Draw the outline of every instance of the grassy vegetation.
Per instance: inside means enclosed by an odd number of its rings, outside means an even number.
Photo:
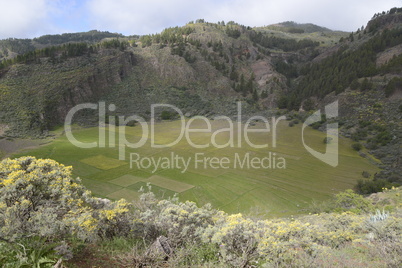
[[[181,201],[190,200],[200,205],[210,203],[215,207],[230,213],[254,213],[264,217],[269,217],[302,213],[313,200],[326,200],[335,193],[354,186],[364,170],[373,175],[378,169],[367,160],[361,157],[351,147],[352,141],[340,138],[339,153],[339,166],[335,168],[329,166],[310,155],[303,146],[301,139],[301,123],[289,128],[286,120],[278,124],[276,149],[272,147],[272,138],[270,133],[250,133],[250,141],[256,144],[268,143],[269,147],[265,149],[257,149],[250,147],[243,139],[241,147],[219,149],[212,147],[201,149],[193,149],[184,138],[172,148],[151,148],[150,140],[142,147],[135,149],[127,148],[125,161],[118,161],[118,148],[103,148],[81,149],[73,146],[63,135],[50,144],[35,149],[22,152],[13,156],[32,155],[39,158],[51,158],[63,164],[73,166],[73,175],[80,177],[84,184],[97,196],[115,199],[123,197],[129,201],[138,199],[138,190],[150,183],[155,194],[159,197],[168,197],[177,194]],[[241,160],[246,154],[259,158],[268,157],[270,152],[276,155],[276,159],[283,157],[286,162],[286,169],[272,168],[264,169],[249,168],[230,165],[228,169],[199,166],[195,168],[194,157],[195,153],[203,153],[205,157],[227,157],[233,164],[236,160],[236,152]],[[130,168],[129,153],[136,153],[142,157],[171,157],[172,152],[186,159],[192,158],[189,168],[182,174],[183,169],[159,168],[153,173],[155,168],[152,164],[148,169],[137,168],[135,164]],[[166,144],[175,140],[180,132],[179,121],[172,121],[155,124],[155,143]],[[322,153],[325,149],[323,133],[306,127],[305,138],[307,145]],[[98,128],[87,128],[74,131],[75,138],[83,142],[98,141]],[[142,137],[141,127],[128,127],[126,133],[127,140],[134,143]],[[211,133],[191,133],[190,138],[195,144],[204,144],[211,141]],[[216,136],[217,144],[225,144],[228,140],[228,132],[222,132]],[[212,131],[227,127],[227,121],[213,121]],[[205,128],[205,122],[194,121],[191,128]],[[262,128],[260,123],[253,128]],[[237,134],[233,139],[237,142]]]
[[[274,37],[285,38],[290,38],[298,40],[309,39],[320,43],[320,46],[332,46],[338,43],[340,38],[346,38],[350,34],[346,32],[336,31],[317,31],[313,32],[295,33],[286,32],[283,28],[279,27],[271,26],[265,27],[258,27],[254,28],[257,32],[261,32],[267,34],[269,34]]]

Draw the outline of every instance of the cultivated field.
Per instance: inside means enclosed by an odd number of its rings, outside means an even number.
[[[119,160],[119,152],[123,147],[118,145],[119,129],[106,127],[105,148],[80,149],[72,145],[64,135],[59,137],[51,143],[32,150],[23,152],[13,156],[31,155],[41,158],[51,158],[63,164],[73,166],[74,176],[80,177],[85,185],[97,196],[115,199],[124,198],[131,201],[138,198],[140,189],[150,184],[158,197],[163,198],[172,196],[176,193],[182,201],[191,200],[200,205],[210,203],[215,207],[230,213],[251,213],[266,217],[298,214],[314,200],[324,200],[333,194],[353,186],[358,178],[362,178],[363,170],[373,174],[378,170],[368,160],[361,157],[352,149],[350,140],[340,138],[339,155],[339,165],[333,168],[312,156],[303,146],[301,137],[302,129],[301,123],[290,128],[287,121],[278,122],[276,148],[272,146],[272,133],[250,133],[249,138],[252,143],[261,145],[267,143],[269,148],[257,149],[249,146],[243,136],[240,146],[236,126],[233,135],[234,147],[218,148],[210,144],[214,139],[218,145],[225,145],[230,139],[227,120],[212,121],[212,133],[188,133],[193,144],[201,145],[210,143],[209,147],[200,149],[192,148],[184,136],[176,146],[165,148],[152,148],[150,138],[141,147],[134,149],[125,147],[125,160]],[[160,145],[172,142],[180,135],[180,121],[171,121],[155,124],[155,143]],[[304,134],[306,143],[317,151],[324,152],[325,146],[323,140],[326,134],[307,127]],[[98,142],[98,128],[87,128],[73,131],[76,139],[82,142]],[[134,143],[145,137],[140,126],[127,127],[125,138]],[[205,129],[205,122],[196,120],[192,123],[191,129]],[[115,146],[109,148],[110,140],[115,141]],[[262,128],[262,123],[258,123],[252,128]],[[257,160],[265,158],[262,167]],[[188,161],[187,169],[180,160]],[[151,161],[161,159],[158,166]],[[132,158],[138,163],[130,163],[130,153]],[[224,162],[221,167],[216,161]],[[271,167],[267,167],[270,161]]]

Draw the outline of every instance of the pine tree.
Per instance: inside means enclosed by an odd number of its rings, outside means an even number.
[[[245,91],[246,89],[244,76],[245,75],[241,74],[240,79],[239,92],[240,90],[245,97],[247,95]]]
[[[234,65],[232,65],[231,72],[230,71],[230,76],[229,78],[233,81],[238,81],[238,75],[237,73]]]
[[[246,85],[245,91],[251,93],[253,93],[253,82],[255,78],[255,76],[253,72],[252,74]]]
[[[258,101],[259,97],[257,92],[258,91],[254,89],[253,92],[253,97],[254,101]]]

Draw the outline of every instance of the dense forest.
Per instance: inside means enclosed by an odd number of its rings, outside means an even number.
[[[6,60],[12,58],[10,54],[13,53],[20,55],[34,51],[40,49],[47,47],[57,46],[68,43],[82,43],[95,44],[101,41],[106,38],[120,38],[124,37],[123,35],[114,33],[91,30],[93,31],[78,33],[68,33],[52,35],[45,35],[37,38],[31,39],[25,39],[11,38],[0,40],[0,60]]]
[[[372,85],[366,78],[371,77],[378,74],[391,73],[400,71],[400,56],[394,58],[386,64],[378,68],[376,66],[376,55],[388,48],[393,47],[402,43],[402,29],[395,29],[387,30],[387,29],[372,38],[356,49],[354,49],[346,42],[339,48],[337,52],[318,63],[308,64],[300,69],[301,80],[294,89],[291,95],[287,96],[283,96],[279,103],[279,108],[298,109],[302,100],[312,96],[321,98],[333,91],[338,94],[342,92],[347,88],[365,90],[371,89]],[[288,66],[285,72],[289,72],[288,77],[295,77],[294,70],[294,66]],[[365,78],[360,82],[360,78]]]
[[[0,63],[0,69],[2,69],[17,63],[22,63],[26,64],[33,63],[41,63],[41,58],[49,58],[50,62],[54,63],[62,61],[70,57],[74,57],[86,55],[89,55],[93,53],[97,53],[98,50],[102,48],[109,49],[119,49],[123,51],[130,44],[126,41],[120,41],[117,39],[113,39],[101,42],[97,44],[93,45],[84,42],[78,43],[69,43],[58,46],[53,46],[35,50],[22,54],[18,55],[12,59],[4,60]]]

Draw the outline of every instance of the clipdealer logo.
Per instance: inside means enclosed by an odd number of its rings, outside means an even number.
[[[213,120],[225,120],[228,126],[214,131],[210,120],[203,116],[194,116],[187,120],[180,109],[170,104],[151,104],[151,118],[149,124],[143,117],[136,115],[126,116],[119,116],[117,123],[114,116],[108,116],[108,143],[106,139],[106,110],[113,112],[117,109],[113,103],[106,108],[105,102],[99,102],[98,104],[90,103],[79,104],[71,109],[67,115],[64,126],[66,136],[73,145],[80,148],[113,148],[118,147],[119,160],[126,160],[126,148],[139,148],[143,146],[149,141],[151,148],[171,148],[184,139],[193,149],[200,149],[212,147],[220,149],[228,147],[241,148],[244,144],[256,149],[268,148],[270,144],[255,144],[250,139],[250,133],[271,133],[271,148],[277,148],[277,125],[281,120],[285,120],[286,116],[268,118],[261,116],[252,116],[243,123],[241,102],[237,102],[237,118],[234,122],[229,116],[215,116]],[[152,174],[159,169],[180,169],[183,174],[192,163],[196,169],[203,168],[221,169],[236,168],[257,169],[261,168],[268,169],[286,169],[286,158],[268,151],[266,157],[254,157],[247,153],[241,156],[238,152],[232,158],[207,156],[203,153],[196,153],[192,156],[184,157],[172,152],[170,156],[156,158],[142,156],[138,153],[130,153],[130,167],[136,167],[140,169],[152,169]],[[338,163],[338,123],[327,124],[327,137],[331,137],[331,142],[326,145],[326,153],[321,153],[314,150],[305,143],[304,132],[306,127],[321,120],[321,111],[316,111],[303,123],[301,135],[303,145],[310,154],[327,164],[336,167]],[[99,135],[98,142],[82,142],[76,139],[71,128],[73,118],[76,113],[85,109],[98,110],[99,124],[98,123]],[[180,118],[180,132],[174,141],[164,144],[156,143],[155,134],[155,117],[157,109],[172,109]],[[133,121],[138,123],[142,133],[140,140],[134,143],[128,141],[126,135],[128,123]],[[338,117],[338,102],[336,101],[324,107],[327,119]],[[210,141],[202,144],[195,142],[191,137],[191,133],[203,133],[210,134]],[[217,136],[221,133],[227,133],[228,139],[226,143],[218,143]],[[206,123],[204,128],[196,128],[192,126],[195,120],[201,120]],[[253,120],[258,120],[263,123],[261,128],[251,128]],[[118,130],[118,135],[116,144],[116,122]]]

